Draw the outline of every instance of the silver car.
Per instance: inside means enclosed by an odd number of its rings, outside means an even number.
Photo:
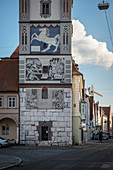
[[[8,140],[4,139],[5,138],[0,137],[0,147],[7,146],[9,145]]]

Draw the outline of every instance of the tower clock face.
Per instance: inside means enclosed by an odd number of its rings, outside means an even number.
[[[30,45],[31,53],[60,53],[60,27],[58,25],[54,26],[50,25],[51,26],[46,26],[44,25],[43,27],[38,25],[38,26],[31,25],[33,26],[31,26],[30,37]]]

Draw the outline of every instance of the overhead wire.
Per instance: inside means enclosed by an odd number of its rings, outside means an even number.
[[[109,33],[112,46],[113,48],[113,43],[112,36],[109,23],[106,10],[105,9],[105,13],[107,24]]]

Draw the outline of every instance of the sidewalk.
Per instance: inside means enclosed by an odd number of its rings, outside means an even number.
[[[21,159],[17,157],[11,156],[0,155],[0,170],[1,170],[13,167],[18,165],[21,164],[22,160]]]

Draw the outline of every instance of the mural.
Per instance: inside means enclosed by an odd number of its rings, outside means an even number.
[[[64,107],[64,94],[63,90],[54,90],[52,94],[53,102],[52,103],[52,107],[55,109],[63,109]]]
[[[26,97],[26,108],[28,109],[37,108],[38,104],[38,102],[37,97],[38,99],[37,94],[37,89],[33,89],[31,90],[27,90]]]
[[[28,58],[30,59],[26,59],[26,81],[38,81],[43,80],[41,81],[45,80],[52,81],[50,80],[55,81],[60,80],[58,81],[63,82],[61,83],[65,82],[65,78],[64,63],[65,62],[64,58],[60,59],[61,58],[56,58],[48,59],[47,62],[46,66],[48,71],[46,73],[43,71],[43,67],[44,69],[45,65],[44,66],[42,65],[43,61],[42,62],[37,58]],[[41,59],[44,60],[46,59]]]
[[[41,27],[42,26],[34,27],[36,26],[31,26],[31,33],[30,37],[31,45],[31,53],[60,53],[60,27],[58,25],[55,27],[53,27],[52,25],[48,27],[47,26]]]

